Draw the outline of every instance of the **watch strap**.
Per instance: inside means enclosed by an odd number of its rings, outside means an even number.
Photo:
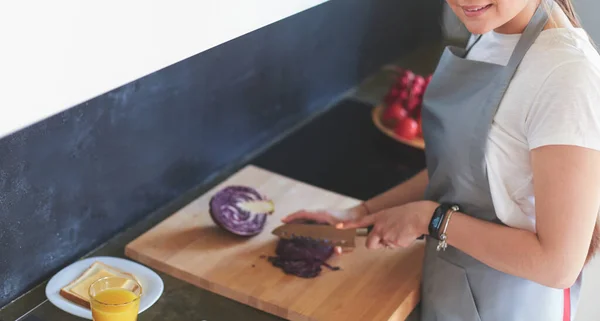
[[[433,239],[440,240],[440,230],[444,221],[445,221],[445,217],[448,212],[454,204],[442,203],[435,210],[429,224],[428,228],[429,236],[435,238]]]

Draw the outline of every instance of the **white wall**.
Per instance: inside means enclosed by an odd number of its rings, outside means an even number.
[[[0,138],[10,133],[160,69],[242,35],[327,1],[327,0],[106,0],[99,1],[73,0],[24,0],[12,1],[0,1]]]
[[[587,31],[590,35],[596,44],[600,44],[600,22],[598,19],[598,14],[600,11],[600,1],[596,0],[572,0],[574,6],[583,26]]]

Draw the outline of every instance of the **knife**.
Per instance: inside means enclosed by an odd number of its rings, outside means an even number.
[[[330,225],[294,223],[290,223],[279,226],[272,231],[272,234],[284,239],[293,239],[302,238],[322,242],[334,246],[338,246],[345,250],[353,249],[356,247],[355,238],[358,236],[366,236],[372,231],[373,225],[364,228],[352,229],[340,229]],[[420,240],[424,239],[424,235],[417,238]]]
[[[373,225],[366,228],[350,229],[339,229],[334,226],[328,225],[294,223],[290,223],[279,226],[272,231],[272,234],[284,239],[291,239],[304,238],[321,242],[334,246],[338,246],[344,249],[352,249],[356,247],[355,238],[358,236],[367,236],[373,228]]]

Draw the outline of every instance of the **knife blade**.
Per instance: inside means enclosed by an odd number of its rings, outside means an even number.
[[[339,246],[343,249],[352,249],[356,247],[355,238],[358,236],[366,236],[373,230],[373,225],[364,228],[352,229],[339,229],[330,225],[313,224],[295,223],[289,223],[277,227],[272,232],[272,234],[284,239],[302,238],[321,242],[335,246]],[[422,235],[416,239],[423,240],[426,236]]]
[[[292,223],[279,226],[272,231],[272,234],[284,239],[288,239],[303,238],[321,242],[335,246],[339,246],[343,248],[355,248],[355,238],[358,236],[367,236],[374,226],[370,226],[366,228],[350,229],[339,229],[330,225],[305,224],[299,223]]]

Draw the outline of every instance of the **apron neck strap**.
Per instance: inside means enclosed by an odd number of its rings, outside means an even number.
[[[546,25],[549,19],[548,12],[553,10],[554,0],[542,0],[519,40],[513,52],[507,65],[508,69],[514,73],[525,55],[531,46],[535,41]],[[548,9],[544,7],[544,2],[548,5]]]

